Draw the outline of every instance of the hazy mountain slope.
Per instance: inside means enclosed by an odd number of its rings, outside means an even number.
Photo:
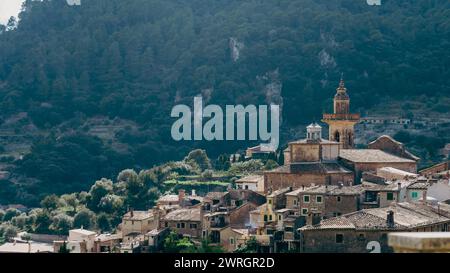
[[[449,69],[450,3],[446,0],[415,0],[403,1],[385,0],[380,7],[368,6],[365,0],[248,0],[100,0],[82,1],[82,6],[68,6],[64,0],[28,2],[17,29],[0,34],[0,114],[4,120],[20,112],[28,113],[29,122],[44,132],[47,143],[62,141],[57,137],[63,133],[84,134],[82,126],[89,118],[99,115],[130,120],[140,125],[139,129],[125,130],[116,137],[129,146],[125,151],[101,152],[109,148],[94,141],[101,151],[87,151],[86,155],[104,156],[104,163],[94,172],[87,171],[84,164],[72,165],[84,175],[71,178],[69,165],[80,158],[40,144],[42,139],[35,137],[33,154],[25,157],[25,162],[35,162],[32,169],[22,162],[15,162],[22,167],[16,171],[39,179],[49,185],[56,180],[62,180],[73,189],[98,175],[109,175],[122,166],[149,166],[160,161],[178,158],[192,146],[214,147],[210,152],[216,154],[245,146],[245,143],[174,143],[170,137],[170,127],[173,121],[169,115],[171,108],[178,103],[192,104],[192,96],[203,93],[208,103],[231,104],[282,102],[284,129],[319,118],[323,111],[330,110],[332,97],[342,71],[345,75],[354,108],[367,108],[378,102],[380,97],[391,96],[397,99],[419,95],[449,97],[450,77]],[[33,174],[52,159],[43,156],[47,148],[65,158],[54,162],[62,172],[43,175]]]

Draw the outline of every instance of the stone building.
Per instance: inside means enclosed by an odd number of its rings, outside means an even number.
[[[264,176],[262,175],[250,175],[239,179],[235,181],[236,187],[237,189],[241,189],[254,191],[260,193],[264,193]]]
[[[157,219],[156,221],[152,210],[144,211],[135,211],[131,209],[122,217],[121,232],[122,230],[123,241],[126,242],[133,240],[137,236],[149,232],[157,227]]]
[[[386,180],[395,180],[414,179],[420,176],[419,175],[419,174],[407,172],[405,171],[390,167],[385,167],[377,169],[376,174],[377,176],[382,178]]]
[[[399,157],[409,159],[417,162],[421,159],[420,158],[414,155],[405,148],[404,144],[395,140],[391,137],[386,135],[383,135],[374,141],[368,144],[368,149],[375,149],[383,151],[390,154],[395,155]]]
[[[334,114],[324,114],[323,117],[322,122],[329,124],[329,140],[339,143],[341,148],[345,149],[354,148],[354,126],[359,122],[360,118],[360,114],[350,114],[350,99],[345,86],[343,79],[341,79],[337,92],[334,98]]]
[[[359,183],[361,180],[363,172],[371,172],[376,173],[377,170],[384,167],[390,167],[412,173],[417,173],[417,161],[410,159],[397,156],[378,149],[344,149],[340,151],[339,158],[340,158],[339,162],[344,166],[354,172],[354,179],[355,183]]]
[[[441,163],[440,163],[425,169],[419,171],[420,174],[424,176],[438,176],[436,177],[444,176],[450,177],[450,161],[446,161]]]
[[[275,191],[286,187],[299,188],[303,186],[308,186],[312,184],[321,185],[337,185],[341,183],[345,185],[352,185],[354,177],[352,172],[344,167],[338,164],[339,149],[339,143],[323,139],[321,133],[322,128],[317,124],[312,124],[307,127],[307,137],[301,140],[289,143],[289,147],[285,152],[285,165],[270,171],[264,172],[264,188],[266,192]]]
[[[254,210],[258,206],[251,202],[247,202],[239,207],[233,208],[226,208],[213,212],[205,213],[203,217],[202,226],[202,237],[206,239],[207,238],[212,243],[218,243],[222,240],[221,238],[223,230],[229,227],[236,229],[243,229],[248,227],[250,222],[250,211]]]
[[[206,212],[214,212],[225,209],[226,210],[230,210],[238,207],[248,202],[252,203],[258,206],[266,202],[266,197],[263,195],[254,191],[249,190],[237,189],[231,189],[226,192],[210,192],[204,197],[203,202],[203,207]]]
[[[277,219],[277,210],[284,209],[286,206],[286,193],[292,191],[292,188],[287,187],[273,192],[267,196],[267,202],[258,207],[250,212],[250,227],[256,230],[256,234],[267,234],[267,225],[271,223],[276,223]]]
[[[333,218],[323,220],[318,224],[305,226],[299,229],[301,241],[301,251],[308,253],[367,253],[372,250],[369,243],[372,242],[379,244],[381,252],[392,252],[387,241],[389,233],[396,232],[447,232],[450,223],[449,212],[432,206],[420,203],[395,203],[388,207],[363,210]]]
[[[187,194],[185,190],[181,188],[178,192],[178,195],[174,194],[167,194],[160,197],[157,201],[157,206],[162,207],[169,207],[174,206],[187,207],[194,206],[202,202],[203,198],[202,197],[197,195],[194,190],[192,191],[191,195]]]
[[[361,200],[364,190],[361,186],[336,186],[320,185],[318,186],[314,186],[301,188],[286,194],[287,198],[286,208],[294,210],[300,215],[306,217],[313,212],[319,219],[340,216],[340,215],[357,211],[361,209]]]
[[[220,231],[220,246],[227,252],[232,252],[245,245],[247,241],[251,238],[250,233],[248,229],[241,229],[229,227],[226,227]]]
[[[198,207],[178,209],[170,212],[161,219],[161,224],[163,228],[168,228],[173,231],[184,236],[195,238],[201,238],[202,234],[202,210],[200,206]]]
[[[59,250],[64,243],[66,244],[66,248],[72,253],[95,253],[97,250],[95,245],[95,241],[97,236],[97,232],[92,231],[81,228],[79,229],[73,229],[69,231],[69,235],[66,241],[54,241],[54,252],[59,252]]]
[[[275,156],[276,152],[277,151],[268,145],[264,145],[262,144],[254,147],[247,148],[245,158],[248,159],[259,159],[266,160],[270,158],[271,156]]]
[[[220,243],[222,239],[222,232],[226,229],[230,227],[234,229],[244,229],[250,226],[250,212],[266,202],[266,197],[258,193],[248,190],[230,190],[227,192],[210,192],[205,197],[202,206],[202,237],[209,239],[211,243]]]

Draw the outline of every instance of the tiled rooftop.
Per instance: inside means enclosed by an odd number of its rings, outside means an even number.
[[[399,157],[385,152],[380,150],[374,149],[341,149],[339,156],[344,159],[348,160],[352,162],[361,163],[416,163],[413,160]]]
[[[161,196],[158,200],[158,202],[178,202],[179,200],[179,196],[177,195],[172,194],[168,194],[168,195]]]
[[[429,206],[417,203],[399,203],[384,208],[368,209],[344,215],[339,217],[322,220],[319,224],[312,226],[306,226],[300,229],[303,230],[337,229],[354,229],[359,230],[376,229],[387,230],[391,229],[400,230],[405,230],[442,222],[446,222],[450,221],[450,218],[437,213],[436,211]],[[395,224],[392,228],[387,225],[387,215],[389,211],[393,211]]]
[[[133,211],[133,216],[131,216],[131,212],[129,210],[123,217],[124,220],[128,220],[137,221],[145,220],[153,217],[153,212],[151,211]]]
[[[172,221],[200,221],[200,209],[198,208],[194,208],[190,209],[179,209],[171,212],[167,214],[164,218],[165,220]]]
[[[287,194],[286,193],[291,191],[291,188],[287,187],[289,188],[285,188],[279,189],[273,192],[266,197],[275,197],[283,194]]]
[[[251,176],[246,176],[237,180],[236,179],[236,183],[257,183],[263,181],[264,181],[264,177],[261,175],[249,175]]]
[[[288,193],[285,195],[292,196],[296,196],[300,194],[300,193],[309,194],[317,194],[340,195],[357,195],[361,194],[364,190],[361,186],[341,186],[343,187],[332,185],[319,185],[315,186],[312,186],[298,189],[294,191]]]
[[[224,196],[228,194],[228,192],[208,192],[208,193],[205,197],[205,199],[216,200],[223,198]]]

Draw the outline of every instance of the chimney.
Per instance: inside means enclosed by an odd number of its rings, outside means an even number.
[[[132,208],[130,208],[130,216],[133,217],[134,217],[134,209]]]
[[[200,227],[203,232],[204,223],[205,225],[204,217],[205,211],[203,210],[207,209],[203,206],[205,205],[201,205],[199,206],[200,212]]]
[[[159,207],[158,206],[154,206],[152,210],[155,223],[156,229],[159,230],[160,226],[160,216],[161,216]]]
[[[393,228],[395,225],[394,216],[394,212],[391,210],[387,212],[387,218],[386,222],[388,227],[391,228]]]
[[[422,193],[422,203],[426,205],[427,203],[427,190],[425,189]]]
[[[309,212],[307,216],[306,223],[306,225],[313,225],[313,213],[311,212]]]
[[[402,185],[399,181],[397,184],[398,193],[397,194],[397,203],[400,203],[401,201],[401,194],[402,190],[401,192]]]
[[[180,204],[181,206],[185,198],[185,191],[184,189],[180,189],[178,192],[178,200]]]
[[[340,190],[343,186],[343,183],[341,182],[340,183],[339,181],[338,186]]]
[[[191,197],[192,196],[196,196],[196,192],[195,189],[192,189]]]

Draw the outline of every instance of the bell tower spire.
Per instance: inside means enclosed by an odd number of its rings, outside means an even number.
[[[323,114],[323,122],[329,124],[329,140],[339,142],[341,148],[345,149],[349,149],[354,147],[354,125],[359,122],[360,118],[360,114],[350,114],[350,100],[345,84],[342,73],[339,85],[336,91],[334,98],[334,114]]]

